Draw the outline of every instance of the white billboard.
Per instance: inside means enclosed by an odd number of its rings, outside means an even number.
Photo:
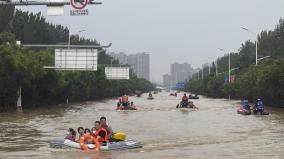
[[[64,6],[63,5],[61,6],[47,6],[47,15],[50,16],[60,16],[64,15]]]
[[[107,79],[117,79],[115,80],[124,79],[129,80],[129,67],[105,67],[105,74]]]
[[[60,16],[64,14],[64,5],[60,4],[62,5],[47,5],[47,15],[50,16]],[[47,0],[48,3],[62,3],[66,0]]]
[[[73,70],[92,71],[96,71],[97,69],[97,54],[98,54],[96,49],[55,49],[55,69],[60,70]]]

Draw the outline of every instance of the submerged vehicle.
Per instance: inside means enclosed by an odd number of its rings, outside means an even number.
[[[150,97],[150,96],[146,99],[151,100],[155,99],[153,98],[155,97]]]
[[[141,142],[135,140],[129,139],[128,139],[124,141],[113,142],[109,142],[105,144],[107,145],[102,145],[100,146],[100,150],[105,151],[123,149],[127,149],[142,148],[143,146]],[[55,140],[49,143],[51,148],[64,149],[73,148],[77,149],[81,149],[80,144],[81,143],[76,142],[67,139],[63,140]],[[87,146],[90,150],[94,150],[96,149],[96,145],[94,144],[86,144]]]

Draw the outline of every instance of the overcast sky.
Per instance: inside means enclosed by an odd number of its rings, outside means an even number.
[[[47,20],[51,22],[64,25],[70,28],[73,33],[83,29],[87,31],[79,34],[88,38],[94,38],[103,44],[114,43],[108,51],[125,52],[128,54],[139,52],[148,52],[151,58],[150,75],[152,81],[162,81],[162,75],[170,72],[170,64],[176,62],[182,63],[187,62],[191,64],[194,68],[199,67],[204,63],[211,61],[224,54],[216,48],[222,48],[229,51],[237,51],[243,42],[256,39],[253,35],[241,29],[241,27],[247,27],[252,31],[258,33],[262,30],[269,30],[274,28],[280,18],[284,16],[284,0],[102,0],[103,5],[88,6],[89,16],[70,16],[69,14],[71,7],[65,6],[65,16],[47,16]],[[21,7],[22,9],[36,12],[40,11],[46,15],[46,7],[32,7]]]

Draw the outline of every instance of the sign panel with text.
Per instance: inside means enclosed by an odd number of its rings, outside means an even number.
[[[55,52],[55,68],[58,70],[72,70],[91,71],[96,71],[97,69],[97,54],[98,54],[96,49],[56,49]]]
[[[107,79],[119,80],[124,79],[129,80],[129,67],[105,67],[105,74]]]

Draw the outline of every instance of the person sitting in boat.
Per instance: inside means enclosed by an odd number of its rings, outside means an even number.
[[[261,99],[257,99],[256,103],[255,104],[256,113],[260,112],[261,114],[264,113],[264,105]]]
[[[107,130],[100,126],[101,125],[100,121],[95,121],[95,126],[93,130],[96,130],[94,131],[93,131],[92,135],[96,138],[97,138],[97,140],[103,145],[107,145],[105,144],[109,141],[108,139],[108,135]]]
[[[153,96],[151,92],[150,92],[148,96],[148,97],[152,98],[152,96]]]
[[[92,133],[90,129],[89,128],[85,128],[84,133],[84,134],[88,134],[91,135]],[[87,139],[85,142],[88,144],[92,144],[93,143],[91,139]],[[79,139],[80,139],[80,138],[79,137]]]
[[[119,98],[118,103],[118,104],[116,105],[121,106],[122,102],[122,98]]]
[[[106,116],[105,118],[104,116],[100,118],[100,127],[104,128],[107,132],[108,134],[108,138],[111,139],[114,133],[111,127],[112,126],[109,126],[106,122]]]
[[[75,142],[76,138],[76,133],[74,129],[73,128],[69,128],[68,133],[68,135],[64,138],[67,139],[71,141]]]
[[[122,105],[125,107],[129,106],[128,96],[126,95],[125,94],[122,98]]]
[[[85,128],[84,133],[85,134],[91,134],[91,130],[89,128]]]
[[[185,93],[183,97],[182,96],[181,106],[183,107],[187,107],[188,105],[188,98]]]
[[[84,137],[84,128],[82,127],[78,127],[77,131],[79,135],[79,137],[77,141],[78,143],[80,139],[83,135]]]
[[[243,102],[243,108],[245,112],[250,113],[251,111],[249,103],[247,99],[246,98]]]

